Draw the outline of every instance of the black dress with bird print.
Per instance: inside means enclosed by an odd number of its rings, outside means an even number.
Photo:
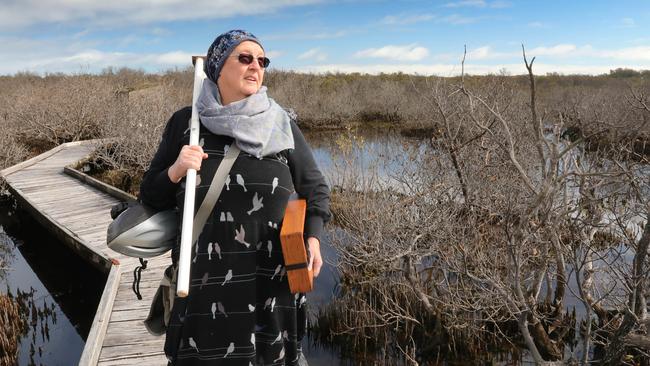
[[[173,365],[298,365],[301,358],[300,342],[306,329],[306,298],[304,294],[290,294],[279,236],[285,209],[290,196],[295,191],[307,200],[308,206],[306,227],[307,235],[319,237],[324,222],[329,219],[329,192],[302,135],[292,121],[297,151],[307,149],[308,156],[291,156],[293,152],[281,153],[259,159],[242,151],[231,168],[220,196],[192,252],[189,297],[175,299],[166,335],[165,352]],[[158,151],[141,185],[141,200],[147,204],[155,200],[158,206],[168,206],[172,199],[182,212],[185,191],[184,178],[179,185],[164,181],[167,169],[157,170],[172,165],[181,147],[189,142],[187,127],[186,110],[180,110],[169,122]],[[215,172],[228,149],[235,142],[231,137],[215,135],[202,127],[200,131],[200,144],[209,157],[202,162],[201,171],[197,174],[196,211],[204,198]],[[295,159],[299,160],[298,167],[291,166]],[[172,258],[177,259],[176,250]]]

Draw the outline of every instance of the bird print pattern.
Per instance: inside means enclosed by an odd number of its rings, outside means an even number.
[[[289,290],[279,237],[284,210],[290,195],[294,190],[291,174],[286,160],[275,157],[256,158],[241,152],[232,168],[213,212],[193,249],[189,297],[176,298],[166,336],[165,351],[172,365],[296,365],[301,351],[300,342],[305,332],[304,296],[294,296]],[[204,150],[208,155],[201,168],[202,181],[197,185],[196,196],[197,208],[204,198],[215,171],[232,142],[230,138],[202,132],[201,137]],[[177,204],[182,212],[184,184],[177,193]]]

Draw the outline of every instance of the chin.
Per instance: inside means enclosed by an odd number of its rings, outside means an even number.
[[[249,96],[255,94],[260,89],[258,88],[246,88],[242,91],[244,95]]]

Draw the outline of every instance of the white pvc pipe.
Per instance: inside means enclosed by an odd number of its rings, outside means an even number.
[[[179,267],[177,281],[177,295],[180,297],[186,297],[189,291],[192,239],[192,234],[194,215],[195,199],[196,177],[197,172],[193,169],[188,169],[186,177],[184,205],[180,248]],[[195,61],[194,83],[192,103],[192,111],[190,125],[190,145],[198,145],[199,141],[199,119],[196,105],[203,81],[206,77],[203,69],[204,61],[202,57],[197,57]]]

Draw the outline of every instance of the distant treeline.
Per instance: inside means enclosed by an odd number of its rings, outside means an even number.
[[[114,137],[123,142],[122,150],[114,157],[116,166],[145,167],[157,145],[163,126],[174,111],[190,104],[193,78],[191,68],[171,70],[161,74],[150,74],[140,70],[110,68],[99,74],[48,74],[44,76],[28,73],[0,77],[0,168],[12,165],[30,156],[65,142],[93,138]],[[442,121],[429,98],[443,85],[464,85],[479,94],[508,93],[506,100],[513,103],[529,99],[528,77],[499,74],[481,76],[447,77],[409,75],[401,73],[372,75],[355,73],[347,74],[305,74],[287,71],[270,70],[264,77],[270,96],[285,107],[294,109],[303,129],[333,129],[370,124],[391,125],[396,128],[435,132]],[[613,113],[630,113],[626,100],[629,89],[650,91],[650,71],[616,69],[605,75],[594,76],[550,74],[536,77],[538,105],[546,118],[556,119],[562,116],[566,125],[575,127],[582,132],[599,124],[619,124],[620,118],[608,118]]]

